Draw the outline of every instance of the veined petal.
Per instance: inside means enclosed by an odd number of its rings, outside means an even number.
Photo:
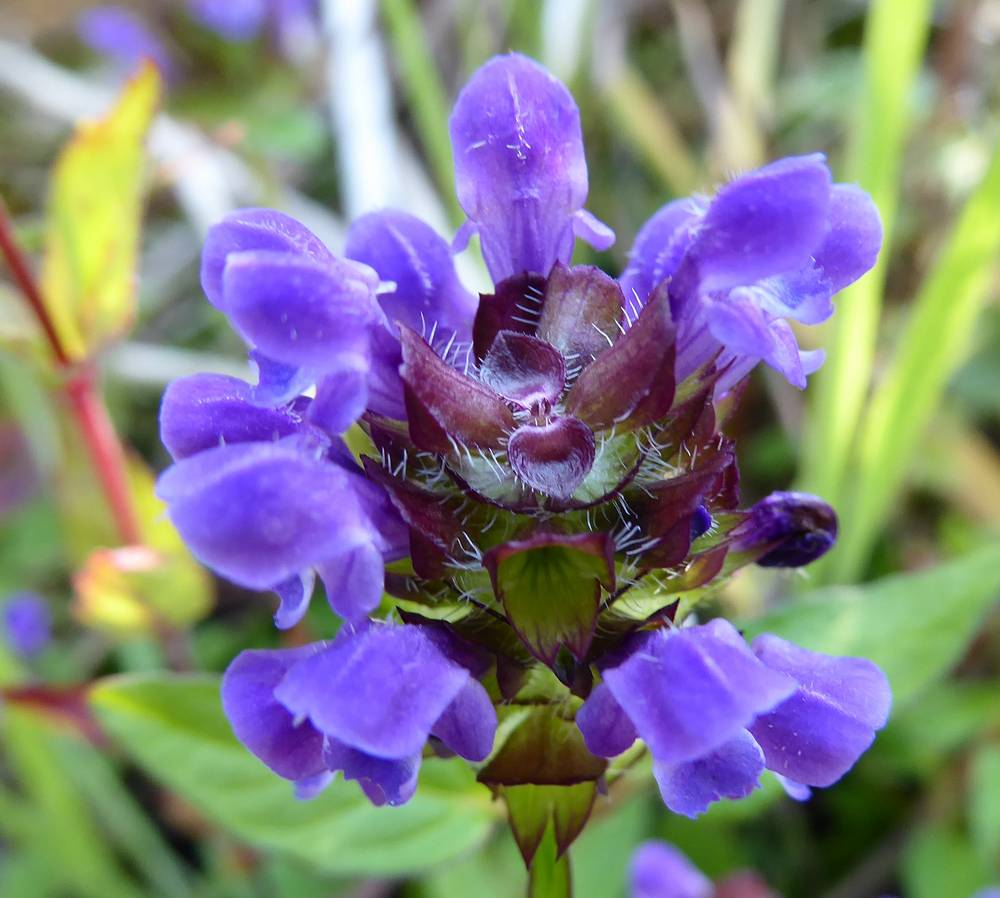
[[[431,733],[457,754],[475,763],[483,760],[492,752],[497,725],[497,715],[489,696],[482,684],[470,677],[433,726]]]
[[[196,557],[232,581],[250,588],[267,589],[336,554],[346,533],[369,525],[352,491],[349,472],[284,442],[272,443],[240,443],[208,450],[178,462],[161,475],[156,492],[167,504],[169,516]]]
[[[573,248],[575,213],[582,208],[587,194],[587,175],[578,108],[566,87],[537,63],[516,53],[494,58],[476,72],[457,98],[450,122],[458,199],[469,218],[477,227],[486,264],[495,283],[526,271],[547,275],[556,261],[568,262]]]
[[[654,762],[654,771],[664,803],[671,811],[693,818],[705,812],[710,804],[723,798],[740,799],[747,797],[759,786],[759,778],[764,769],[764,755],[759,745],[747,731],[743,730],[731,739],[711,752],[699,758],[673,765]]]
[[[469,680],[469,672],[448,660],[418,626],[374,625],[361,632],[348,635],[289,670],[276,691],[277,698],[296,717],[307,717],[320,732],[354,749],[381,758],[401,760],[419,753],[432,729]]]
[[[830,174],[823,155],[812,155],[782,159],[735,179],[720,189],[704,216],[696,238],[685,255],[675,299],[682,304],[693,300],[693,294],[751,284],[770,276],[796,271],[810,263],[826,232],[831,189]]]
[[[371,530],[360,528],[344,535],[335,555],[321,563],[318,567],[325,586],[328,600],[334,611],[350,622],[361,620],[378,607],[382,596],[384,584],[384,562],[382,553],[374,543]]]
[[[180,459],[223,444],[272,441],[296,432],[302,424],[300,418],[287,408],[266,408],[255,405],[252,400],[253,387],[240,379],[218,374],[198,374],[177,379],[168,385],[162,400],[159,419],[161,440],[174,459]]]
[[[341,366],[340,357],[346,354],[368,355],[369,329],[376,319],[374,290],[377,283],[374,273],[359,263],[336,260],[320,263],[306,257],[265,250],[255,250],[229,254],[223,274],[223,299],[225,310],[237,331],[249,342],[269,357],[285,364],[311,368],[317,371],[334,370]]]
[[[675,273],[692,241],[705,212],[705,203],[692,198],[685,198],[668,203],[655,213],[641,228],[630,251],[628,265],[618,281],[624,294],[630,320],[634,320],[639,310],[657,285]]]
[[[602,683],[595,687],[576,715],[576,722],[583,735],[586,746],[592,753],[601,757],[613,757],[627,750],[638,737],[636,730],[630,719],[606,684]]]
[[[390,322],[401,322],[417,332],[428,334],[436,327],[438,336],[446,340],[453,334],[458,341],[469,342],[477,300],[459,281],[449,244],[428,225],[410,214],[395,210],[383,210],[365,215],[353,222],[347,236],[345,256],[363,263],[375,270],[383,282],[392,282],[396,288],[390,292],[380,292],[378,299]]]
[[[363,414],[368,404],[370,363],[366,354],[350,352],[337,356],[336,367],[328,370],[325,376],[317,385],[315,400],[309,406],[308,418],[316,425],[332,435],[342,434]]]
[[[875,733],[887,723],[891,702],[891,692],[887,679],[879,667],[867,659],[835,657],[809,651],[770,634],[765,634],[754,640],[753,651],[767,667],[793,677],[798,685],[797,692],[772,710],[761,715],[749,728],[763,749],[768,768],[801,784],[812,786],[829,786],[845,774],[872,743]]]
[[[221,691],[223,708],[237,738],[256,756],[281,777],[296,781],[311,777],[327,770],[322,751],[324,738],[307,722],[296,723],[291,713],[274,698],[274,689],[291,667],[322,649],[322,643],[293,649],[244,651],[237,656],[224,674]]]
[[[390,805],[396,806],[406,803],[415,793],[422,756],[418,751],[409,757],[388,759],[370,755],[329,737],[323,750],[325,761],[331,771],[342,771],[345,779],[357,781],[372,804],[376,806]]]
[[[832,293],[836,293],[856,280],[875,265],[882,242],[883,232],[878,210],[870,196],[854,184],[835,184],[831,191],[827,233],[815,256],[816,266],[823,272]]]
[[[255,250],[283,252],[301,256],[321,264],[332,262],[334,257],[319,238],[294,218],[276,210],[263,208],[249,208],[234,211],[209,230],[202,250],[201,281],[204,292],[212,304],[225,311],[223,292],[223,274],[229,254]]]
[[[644,643],[625,662],[604,672],[604,680],[642,738],[648,745],[657,763],[672,765],[702,757],[738,735],[759,714],[776,706],[795,690],[794,681],[788,676],[769,669],[758,661],[732,625],[718,618],[705,625],[661,633]]]

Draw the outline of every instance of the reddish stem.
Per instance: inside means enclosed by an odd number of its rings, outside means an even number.
[[[28,262],[27,258],[19,246],[6,205],[0,196],[0,248],[7,262],[15,281],[35,315],[44,333],[58,364],[62,367],[71,366],[71,360],[64,348],[53,323],[49,316],[42,296]]]
[[[126,457],[97,386],[92,367],[88,365],[76,366],[64,347],[48,311],[26,255],[17,241],[6,206],[0,197],[0,251],[5,259],[16,283],[41,326],[59,369],[68,376],[65,387],[70,408],[84,439],[92,464],[100,482],[120,536],[125,543],[142,543],[141,531],[133,504],[127,476]]]
[[[129,544],[142,543],[142,535],[133,504],[127,474],[127,463],[124,451],[116,434],[105,404],[96,386],[93,369],[89,367],[81,367],[67,382],[65,388],[70,407],[83,434],[93,466],[100,480],[107,501],[122,539]]]

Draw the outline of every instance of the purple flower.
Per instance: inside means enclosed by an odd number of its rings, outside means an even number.
[[[677,848],[663,841],[647,841],[639,846],[633,854],[629,868],[630,898],[710,898],[714,893],[713,885]]]
[[[268,15],[268,0],[189,0],[188,6],[192,16],[205,27],[217,33],[222,38],[232,41],[245,41],[256,37],[265,25]]]
[[[601,250],[611,245],[615,235],[583,210],[588,188],[579,112],[567,88],[534,61],[515,53],[494,58],[476,72],[457,99],[450,123],[458,198],[469,219],[469,229],[478,232],[486,264],[495,282],[529,271],[547,275],[556,262],[569,263],[575,235],[582,236]]]
[[[757,785],[765,766],[803,786],[829,786],[847,772],[887,720],[891,696],[885,676],[874,664],[864,659],[831,657],[801,649],[770,634],[756,639],[751,650],[731,624],[717,619],[705,625],[653,633],[639,639],[625,659],[603,669],[603,679],[577,713],[577,722],[591,752],[609,758],[622,752],[638,737],[646,743],[654,759],[654,771],[665,804],[677,813],[696,817],[718,798],[745,798]]]
[[[17,654],[26,659],[36,656],[44,650],[51,640],[51,615],[47,601],[35,593],[23,592],[9,596],[3,608],[3,623],[7,645]]]
[[[466,654],[417,626],[372,625],[355,632],[342,633],[335,641],[294,649],[242,652],[225,673],[222,690],[224,710],[238,738],[275,773],[296,783],[300,797],[312,797],[338,770],[348,779],[357,781],[375,805],[405,803],[414,794],[424,746],[431,735],[464,758],[481,762],[491,750],[498,720],[489,697],[474,675],[483,671],[462,666]]]
[[[389,289],[379,294],[379,304],[385,316],[373,342],[373,364],[369,381],[370,399],[369,406],[373,411],[395,418],[405,418],[402,381],[399,376],[402,354],[399,338],[399,324],[424,336],[446,360],[455,365],[467,366],[472,345],[472,323],[476,309],[476,299],[459,281],[449,244],[429,226],[413,216],[396,210],[383,210],[365,215],[353,222],[348,232],[345,256],[370,266]]]
[[[256,385],[214,374],[185,378],[168,387],[161,411],[162,439],[175,461],[158,483],[170,517],[199,559],[239,585],[278,592],[277,626],[290,627],[304,615],[316,575],[345,624],[337,640],[300,649],[243,653],[225,675],[224,705],[239,739],[305,797],[320,791],[337,771],[360,782],[372,801],[398,803],[411,796],[428,738],[473,761],[487,758],[496,728],[494,702],[509,701],[526,710],[481,775],[507,804],[524,853],[554,820],[561,851],[587,819],[583,799],[597,792],[607,761],[641,738],[650,749],[661,794],[669,808],[693,816],[721,797],[746,797],[770,767],[794,795],[829,784],[847,771],[884,723],[890,696],[882,673],[868,662],[815,655],[768,636],[749,646],[729,623],[674,627],[675,601],[748,563],[798,567],[822,555],[836,538],[836,515],[816,497],[779,492],[741,511],[735,449],[716,402],[762,358],[800,383],[811,360],[800,354],[786,319],[815,323],[830,314],[832,295],[872,265],[879,243],[878,219],[866,195],[833,184],[821,156],[784,160],[728,184],[711,203],[672,203],[646,225],[620,282],[594,267],[568,265],[577,235],[605,248],[614,236],[583,210],[588,186],[578,110],[565,87],[530,59],[511,53],[477,71],[459,97],[450,122],[458,195],[469,220],[453,243],[398,209],[375,211],[350,225],[344,255],[337,257],[303,225],[273,209],[241,209],[210,230],[202,258],[203,291],[246,343],[258,373]],[[476,231],[495,287],[477,299],[460,283],[452,254]],[[401,599],[401,627],[368,620],[391,596]],[[552,808],[524,807],[518,787],[543,785]],[[567,716],[573,695],[585,699],[573,723]],[[477,680],[490,670],[491,697]]]
[[[145,58],[152,61],[167,80],[175,76],[176,69],[169,52],[162,41],[139,15],[124,7],[118,6],[100,6],[83,12],[78,22],[78,33],[82,41],[94,52],[108,58],[118,68],[127,73],[132,73]]]
[[[731,532],[735,552],[750,551],[762,554],[755,563],[765,567],[802,567],[816,560],[832,548],[836,540],[838,524],[836,514],[828,504],[810,494],[795,492],[775,492],[753,506],[744,522]]]
[[[666,205],[641,229],[621,281],[633,317],[659,283],[670,278],[671,307],[678,327],[677,377],[680,381],[710,361],[730,367],[718,386],[721,393],[740,380],[761,360],[782,373],[794,385],[803,389],[806,376],[822,364],[822,353],[800,351],[788,320],[817,325],[833,314],[832,296],[865,273],[875,262],[883,238],[878,213],[869,196],[853,185],[833,184],[823,156],[816,154],[781,160],[740,177],[723,187],[713,200],[679,200]]]
[[[286,55],[294,56],[298,45],[310,42],[315,29],[317,12],[315,0],[189,0],[188,7],[193,18],[203,26],[228,41],[244,42],[256,38],[265,28],[269,29],[278,46]]]

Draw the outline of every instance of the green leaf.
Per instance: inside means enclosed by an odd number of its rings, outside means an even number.
[[[272,773],[236,741],[221,710],[218,678],[205,676],[188,677],[161,675],[108,678],[91,690],[91,705],[110,736],[146,771],[237,836],[258,847],[285,852],[335,875],[403,875],[423,870],[474,849],[488,836],[497,812],[486,789],[475,782],[472,771],[461,761],[428,760],[425,764],[415,799],[400,808],[375,808],[370,805],[355,784],[338,780],[317,799],[302,803],[294,800],[290,784]]]
[[[628,864],[636,847],[651,834],[654,806],[646,792],[622,804],[612,789],[611,797],[599,799],[595,806],[594,816],[572,849],[571,856],[575,898],[622,898],[626,893]]]
[[[891,725],[879,738],[878,749],[894,767],[924,778],[930,776],[954,753],[961,750],[980,735],[1000,726],[1000,680],[980,682],[944,682],[928,690],[918,703],[912,704],[894,717]],[[933,726],[928,726],[928,721],[934,721]]]
[[[484,565],[489,572],[497,599],[501,601],[512,624],[533,654],[547,664],[552,664],[563,645],[578,659],[585,657],[593,635],[599,609],[602,583],[609,592],[614,588],[613,554],[604,535],[587,533],[570,536],[557,533],[538,533],[524,539],[505,543],[491,550],[484,558]]]
[[[463,216],[455,198],[451,147],[448,135],[448,123],[450,104],[432,49],[431,43],[426,39],[418,7],[412,0],[383,0],[380,7],[395,54],[395,60],[401,70],[401,86],[407,95],[417,131],[442,197],[453,220],[460,222]]]
[[[816,376],[810,404],[810,423],[803,448],[802,486],[839,508],[848,458],[870,383],[886,268],[898,201],[903,148],[911,123],[911,94],[926,42],[933,10],[932,0],[878,0],[870,4],[865,28],[863,58],[864,79],[859,94],[860,104],[842,180],[858,183],[871,194],[881,214],[885,233],[884,248],[875,269],[840,295],[827,344],[828,362]]]
[[[853,580],[868,559],[875,538],[898,504],[894,501],[938,407],[948,381],[967,356],[980,311],[994,281],[1000,249],[1000,145],[984,177],[963,208],[962,213],[936,263],[916,297],[913,310],[890,363],[871,402],[861,432],[858,469],[843,509],[842,540],[831,556],[831,566],[837,579]]]
[[[1000,546],[992,546],[926,571],[889,577],[864,586],[827,588],[747,625],[748,636],[769,631],[810,649],[832,654],[869,657],[884,669],[892,685],[895,705],[898,709],[944,675],[962,658],[987,609],[995,602],[1000,591]]]
[[[988,874],[985,866],[978,858],[971,844],[960,832],[942,824],[927,824],[916,831],[906,846],[902,861],[903,894],[910,898],[943,898],[947,896],[973,896],[976,891],[988,884]]]
[[[985,745],[974,755],[969,776],[968,809],[969,822],[974,845],[985,863],[991,863],[1000,857],[1000,747],[993,745]]]
[[[47,307],[65,350],[72,359],[81,359],[126,329],[134,316],[136,268],[146,160],[144,142],[160,97],[160,79],[155,67],[147,64],[127,86],[116,106],[105,118],[81,125],[57,163],[52,184],[42,288]]]

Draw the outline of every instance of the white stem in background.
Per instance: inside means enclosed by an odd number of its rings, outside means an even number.
[[[560,79],[568,82],[573,80],[580,66],[588,20],[592,12],[593,0],[544,0],[541,22],[542,44],[542,61]]]
[[[322,0],[324,30],[328,41],[327,87],[339,163],[344,212],[348,219],[384,206],[399,206],[402,194],[397,141],[384,51],[376,27],[377,3],[373,0]]]
[[[214,143],[196,129],[161,113],[156,119],[150,137],[150,153],[194,228],[202,234],[229,211],[240,206],[259,204],[272,193],[237,155]],[[105,114],[118,94],[115,87],[97,83],[54,64],[29,47],[10,41],[0,40],[0,88],[41,112],[63,122],[71,123]],[[278,205],[305,223],[330,245],[336,247],[343,241],[343,227],[336,218],[313,201],[293,191],[285,191],[280,194]]]

